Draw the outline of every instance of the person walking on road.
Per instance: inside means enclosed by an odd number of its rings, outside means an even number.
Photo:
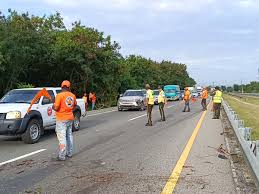
[[[59,142],[59,152],[57,160],[60,161],[65,161],[66,157],[72,157],[73,151],[73,145],[72,126],[74,118],[73,111],[74,107],[77,105],[76,98],[74,94],[70,92],[70,87],[71,85],[69,81],[66,80],[61,83],[62,92],[56,95],[55,101],[53,105],[53,110],[57,111],[56,112],[56,132],[57,138]]]
[[[163,92],[162,87],[157,88],[159,89],[158,101],[160,114],[161,116],[161,121],[165,121],[165,118],[164,107],[167,102],[166,103],[166,99],[164,91]]]
[[[213,104],[214,114],[213,119],[219,119],[220,115],[220,112],[222,100],[222,93],[219,88],[219,87],[214,88],[216,89],[215,94],[213,98]]]
[[[189,87],[185,87],[184,97],[183,101],[185,102],[185,106],[183,112],[187,112],[185,111],[190,112],[190,102],[191,94],[188,88]]]
[[[207,101],[206,103],[208,96],[208,89],[206,88],[204,88],[202,93],[201,98],[202,98],[201,103],[203,110],[204,111],[208,110],[207,109]]]
[[[149,84],[146,84],[145,89],[146,87],[147,92],[146,97],[147,109],[148,123],[147,121],[146,126],[152,126],[152,111],[154,104],[154,95]]]

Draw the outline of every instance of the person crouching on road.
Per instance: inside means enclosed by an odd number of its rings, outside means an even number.
[[[74,94],[70,92],[70,87],[71,85],[69,81],[66,80],[61,83],[62,92],[58,94],[57,95],[52,109],[56,111],[56,130],[57,138],[59,142],[59,152],[57,160],[59,161],[63,161],[68,157],[72,157],[73,151],[73,143],[72,128],[74,117],[73,112],[74,108],[77,104],[75,95]]]
[[[207,109],[207,101],[206,103],[208,96],[208,89],[206,88],[204,88],[202,93],[201,98],[202,98],[201,103],[203,111],[206,111]]]
[[[147,109],[148,123],[147,121],[146,126],[152,126],[152,111],[154,104],[154,98],[153,91],[151,89],[149,84],[146,84],[145,89],[146,87],[147,92],[146,97]]]
[[[185,102],[185,106],[183,112],[187,112],[185,111],[190,112],[190,101],[191,95],[189,90],[187,86],[185,89],[184,96],[183,102],[184,101]]]
[[[161,117],[161,121],[165,121],[165,117],[164,108],[165,104],[167,103],[164,91],[163,92],[162,87],[158,87],[159,91],[158,99],[159,109]]]
[[[222,100],[222,93],[219,88],[219,87],[214,88],[216,89],[215,94],[213,98],[213,100],[214,114],[213,119],[219,119],[220,115],[220,112]]]

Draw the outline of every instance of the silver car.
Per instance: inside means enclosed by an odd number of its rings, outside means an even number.
[[[122,95],[121,96],[118,101],[118,111],[134,109],[142,110],[142,111],[146,109],[146,91],[144,90],[128,90]]]
[[[154,94],[153,92],[154,96],[154,101],[155,105],[158,105],[158,102],[159,90],[153,90]]]

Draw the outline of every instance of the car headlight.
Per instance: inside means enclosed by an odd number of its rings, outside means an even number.
[[[20,119],[21,117],[21,112],[19,111],[11,111],[13,112],[8,112],[6,115],[6,119]]]

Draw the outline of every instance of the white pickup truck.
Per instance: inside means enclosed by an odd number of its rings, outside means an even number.
[[[32,105],[31,111],[28,114],[27,111],[30,106],[32,100],[38,92],[44,88],[27,88],[25,89],[17,89],[9,91],[0,101],[0,135],[6,135],[21,136],[23,141],[32,144],[38,142],[45,129],[50,129],[55,128],[56,120],[55,111],[52,110],[53,103],[46,97],[41,97],[36,103]],[[83,99],[77,99],[77,105],[74,110],[74,114],[75,118],[73,125],[73,131],[78,131],[80,128],[80,119],[82,115],[85,115],[85,105]],[[50,88],[46,88],[53,100],[57,94],[61,92],[61,88]]]

